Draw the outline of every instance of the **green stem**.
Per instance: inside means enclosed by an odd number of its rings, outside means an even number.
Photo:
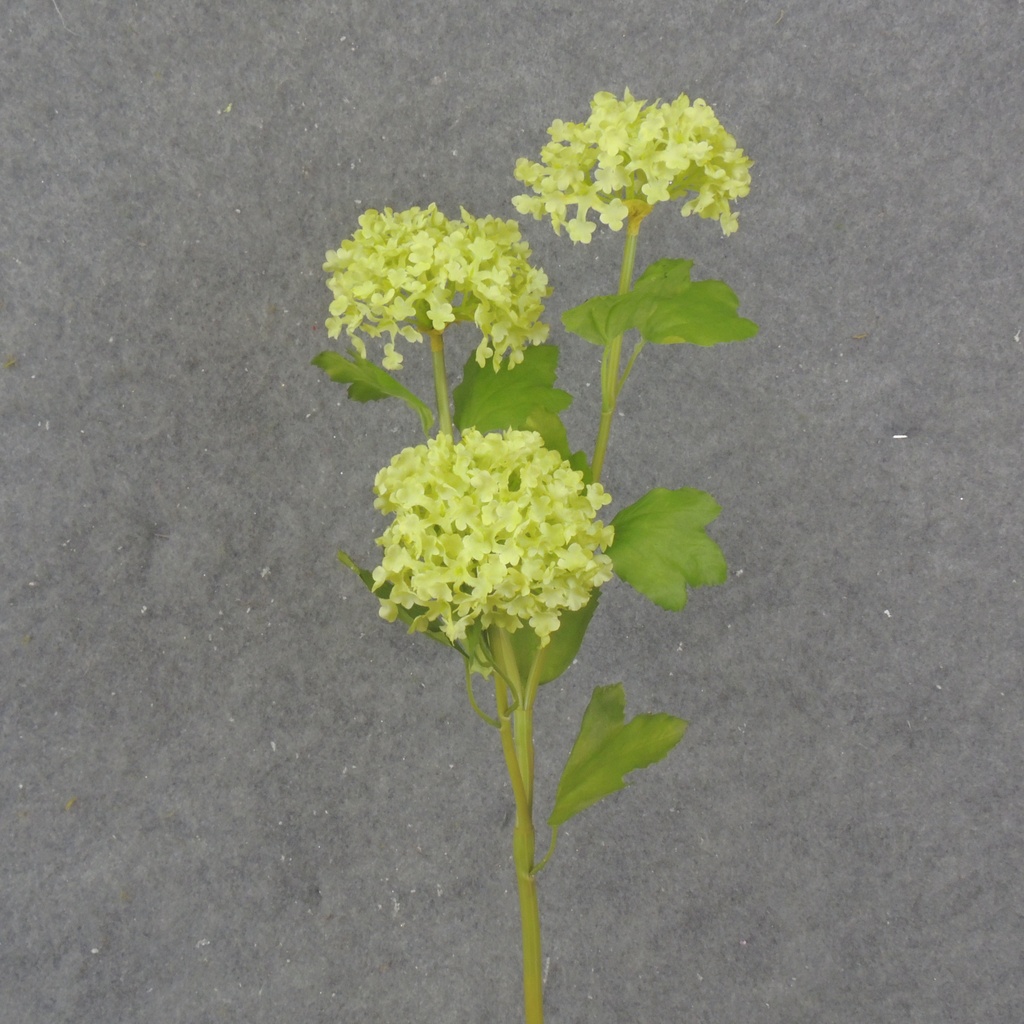
[[[512,712],[512,724],[517,760],[522,772],[527,811],[532,819],[532,807],[534,767],[533,726],[533,705],[537,690],[536,671],[532,672],[525,686],[519,672],[519,667],[508,634],[502,629],[493,629],[495,652],[501,671],[518,698],[517,705]]]
[[[608,444],[620,386],[619,367],[621,358],[622,338],[621,334],[605,347],[602,359],[602,409],[592,466],[593,481],[599,481]],[[617,294],[622,295],[629,291],[632,284],[639,228],[644,215],[638,216],[631,215],[628,221],[623,257]]]
[[[531,827],[529,834],[517,832],[514,841],[519,901],[522,930],[523,959],[524,1011],[524,1024],[543,1024],[544,1018],[543,999],[543,979],[539,909],[536,880],[531,869],[525,869],[521,866],[527,861],[532,862],[534,839]]]
[[[508,634],[494,627],[491,631],[496,664],[495,683],[496,704],[503,752],[515,798],[516,815],[513,839],[513,850],[518,890],[522,937],[524,1009],[525,1024],[543,1024],[543,982],[539,909],[536,880],[534,876],[535,834],[532,816],[533,768],[532,711],[539,672],[533,671],[523,687]],[[520,697],[514,710],[509,710],[509,685],[506,680],[517,680]]]
[[[443,335],[441,331],[430,329],[428,333],[430,340],[438,415],[438,433],[453,436],[453,427],[450,406],[447,376],[445,365]]]

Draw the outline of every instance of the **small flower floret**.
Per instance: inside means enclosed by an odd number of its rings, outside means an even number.
[[[729,202],[749,194],[751,162],[701,98],[691,103],[685,93],[670,103],[645,104],[634,99],[628,89],[621,100],[609,92],[599,92],[592,101],[590,118],[583,124],[555,120],[549,129],[551,141],[542,148],[539,163],[520,157],[515,168],[515,177],[532,189],[535,195],[523,194],[512,199],[517,211],[540,219],[547,214],[557,233],[564,224],[573,242],[589,242],[596,226],[587,216],[593,209],[602,223],[618,231],[630,217],[644,216],[654,204],[689,197],[683,204],[680,213],[718,220],[726,236],[737,230],[738,222]],[[576,206],[575,214],[569,217],[569,207]]]
[[[424,210],[416,207],[400,212],[368,210],[359,218],[359,229],[336,250],[327,252],[323,268],[334,297],[326,324],[328,335],[334,339],[345,329],[358,353],[366,358],[366,347],[361,334],[371,337],[387,336],[382,363],[385,369],[399,369],[404,359],[395,346],[397,338],[419,343],[426,332],[441,332],[454,321],[475,322],[483,335],[475,355],[481,367],[491,357],[496,370],[505,355],[513,365],[522,360],[524,347],[545,341],[549,329],[540,319],[549,289],[545,272],[529,264],[530,248],[521,238],[517,222],[491,217],[476,218],[463,209],[460,221],[451,221],[432,204]]]
[[[457,442],[443,433],[422,445],[404,449],[375,477],[376,508],[395,517],[377,542],[384,550],[382,562],[373,572],[374,590],[391,585],[381,600],[380,616],[392,622],[402,609],[422,608],[412,627],[422,631],[436,620],[451,642],[465,639],[467,630],[477,621],[485,628],[496,625],[512,633],[528,622],[544,644],[558,627],[561,611],[581,609],[588,601],[592,590],[612,577],[611,559],[601,550],[611,546],[613,530],[596,519],[597,511],[612,500],[599,484],[590,484],[557,453],[546,448],[537,432],[513,430],[486,434],[468,428]]]

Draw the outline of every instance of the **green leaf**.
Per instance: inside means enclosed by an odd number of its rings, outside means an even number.
[[[621,335],[633,326],[631,320],[635,303],[631,292],[623,295],[596,296],[562,314],[561,319],[566,329],[587,341],[603,346]]]
[[[363,569],[344,551],[339,550],[337,554],[338,561],[356,573],[370,592],[376,596],[386,598],[391,594],[392,586],[391,582],[386,582],[376,589],[372,574],[369,570]],[[453,647],[459,650],[459,646],[451,641],[435,622],[431,622],[425,630],[417,630],[427,637],[436,641],[447,647]],[[422,606],[414,605],[408,609],[398,607],[398,619],[408,625],[412,632],[412,625],[415,619],[427,610]]]
[[[567,433],[563,424],[557,413],[536,406],[526,418],[521,429],[534,431],[540,434],[544,442],[545,447],[560,454],[563,459],[569,460],[570,456]]]
[[[342,384],[348,384],[348,398],[361,402],[374,401],[394,397],[401,399],[419,415],[425,435],[429,434],[435,418],[429,406],[403,385],[389,373],[352,350],[347,357],[328,350],[321,353],[310,362],[326,372],[331,379]]]
[[[529,625],[525,624],[509,636],[521,678],[525,679],[529,676],[535,657],[542,657],[539,683],[544,684],[560,677],[572,663],[578,652],[599,600],[599,590],[594,590],[587,605],[577,611],[563,611],[559,618],[559,627],[550,637],[548,645],[542,648],[536,634]]]
[[[572,395],[554,387],[560,350],[551,344],[526,348],[522,363],[495,371],[490,364],[480,367],[472,354],[464,367],[463,381],[453,390],[454,423],[461,431],[472,426],[484,433],[509,429],[532,430],[541,435],[546,447],[561,454],[576,469],[584,473],[585,482],[591,482],[590,468],[584,452],[570,453],[566,432],[558,413],[572,403]]]
[[[554,829],[604,797],[625,787],[624,775],[661,760],[682,738],[688,723],[669,714],[642,714],[625,723],[625,692],[621,683],[596,688],[584,714],[579,733],[562,774],[548,824]]]
[[[638,278],[629,292],[619,295],[595,297],[564,313],[561,320],[567,329],[592,343],[604,345],[631,329],[637,329],[646,341],[658,344],[690,343],[702,346],[750,338],[758,332],[757,324],[737,315],[739,300],[728,286],[715,280],[693,282],[689,279],[693,261],[682,259],[666,259],[655,262]]]
[[[634,315],[634,325],[647,341],[658,344],[687,343],[708,346],[722,342],[747,339],[755,335],[759,329],[755,323],[737,315],[739,301],[735,294],[725,283],[715,280],[690,282],[691,261],[666,259],[653,263],[635,283],[632,293],[640,300]]]
[[[546,448],[557,452],[570,464],[571,468],[582,474],[584,484],[588,485],[593,482],[592,470],[586,453],[582,451],[570,452],[567,434],[564,426],[558,414],[538,407],[529,414],[524,422],[523,429],[535,431],[541,435]]]
[[[538,429],[528,424],[532,414],[556,414],[570,405],[573,398],[566,392],[554,387],[559,351],[553,344],[526,348],[522,362],[513,366],[504,366],[496,372],[489,362],[483,368],[478,365],[473,355],[466,361],[462,381],[453,391],[455,425],[461,430],[472,427],[484,432],[508,429]]]
[[[633,504],[623,509],[613,518],[614,540],[607,552],[617,575],[662,608],[675,611],[682,610],[687,600],[687,587],[720,584],[727,578],[727,565],[720,548],[706,533],[705,526],[716,518],[722,509],[709,494],[692,488],[672,490],[657,487]]]

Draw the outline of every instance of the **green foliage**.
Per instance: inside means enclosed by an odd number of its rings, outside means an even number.
[[[568,457],[565,431],[557,414],[571,404],[572,398],[568,392],[555,388],[559,350],[550,344],[525,349],[522,362],[494,371],[489,364],[481,368],[472,354],[465,364],[462,382],[453,390],[454,422],[460,431],[472,426],[483,433],[511,429],[536,430],[544,439],[547,447]]]
[[[572,663],[580,648],[585,634],[598,604],[600,589],[594,589],[587,605],[576,611],[566,610],[561,612],[558,629],[550,635],[548,646],[541,648],[537,635],[527,622],[509,637],[519,670],[521,678],[526,678],[530,675],[535,656],[541,658],[539,683],[544,684],[560,677]]]
[[[652,264],[637,280],[630,291],[620,295],[597,296],[564,313],[561,320],[567,329],[590,342],[604,346],[630,329],[637,329],[645,341],[658,344],[690,343],[706,347],[722,342],[748,339],[757,333],[757,324],[737,315],[739,301],[730,288],[721,281],[714,280],[693,282],[689,279],[693,261],[684,259],[663,259]]]
[[[548,824],[554,829],[604,797],[625,787],[624,775],[661,760],[682,738],[687,726],[686,721],[667,714],[641,714],[625,722],[625,692],[621,683],[596,688],[584,714],[579,733],[562,774]]]
[[[453,390],[454,422],[460,431],[472,426],[483,432],[510,429],[534,430],[541,435],[547,448],[558,453],[583,475],[585,484],[593,480],[587,455],[581,451],[571,452],[565,428],[558,414],[572,403],[572,397],[568,392],[554,387],[560,350],[554,345],[542,345],[525,349],[522,362],[495,372],[488,366],[481,368],[472,355],[466,362],[462,382]]]
[[[349,385],[347,394],[350,399],[361,402],[375,401],[391,397],[399,398],[412,408],[419,416],[425,434],[428,435],[434,422],[434,416],[429,406],[420,399],[390,374],[352,350],[348,357],[329,350],[320,353],[310,362],[326,372],[329,377],[336,382]]]
[[[616,537],[607,552],[618,576],[663,608],[675,611],[682,610],[687,600],[687,586],[693,587],[723,583],[727,577],[727,565],[720,548],[706,533],[704,528],[717,517],[721,508],[709,494],[692,488],[671,489],[655,488],[635,503],[621,510],[612,521]]]

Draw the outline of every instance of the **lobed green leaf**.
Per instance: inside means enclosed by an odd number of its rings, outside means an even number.
[[[595,344],[605,345],[631,329],[637,329],[646,341],[657,344],[691,343],[702,346],[750,338],[759,330],[754,322],[737,315],[739,301],[734,292],[720,280],[694,282],[689,279],[693,261],[682,259],[664,259],[654,263],[638,278],[629,292],[621,295],[597,296],[564,313],[561,319],[567,330]]]
[[[687,725],[686,721],[667,714],[640,714],[627,723],[625,719],[625,692],[621,683],[596,688],[583,717],[580,730],[562,774],[548,824],[554,829],[606,796],[626,787],[624,775],[661,760],[683,738]]]
[[[483,432],[508,429],[527,429],[526,420],[534,409],[557,413],[571,404],[573,398],[566,392],[554,387],[559,351],[553,344],[526,348],[522,362],[496,371],[488,364],[481,368],[472,354],[465,364],[462,381],[453,391],[455,425],[461,430],[472,426]]]
[[[708,346],[722,342],[747,339],[756,334],[758,329],[754,322],[737,315],[739,301],[734,292],[723,282],[715,280],[692,282],[689,276],[693,261],[665,259],[656,262],[643,273],[633,287],[633,295],[639,299],[634,316],[634,325],[647,341],[658,344],[687,343]]]
[[[621,295],[596,296],[575,307],[564,312],[561,317],[562,322],[566,329],[587,341],[599,345],[607,344],[633,326],[631,321],[634,303],[632,293]]]
[[[615,533],[614,540],[607,552],[617,575],[662,608],[675,611],[682,610],[687,600],[687,587],[720,584],[727,578],[727,565],[720,548],[706,533],[705,527],[719,515],[721,508],[709,494],[692,488],[672,490],[657,487],[633,504],[621,510],[612,520]]]
[[[472,355],[466,362],[462,382],[453,390],[454,422],[460,431],[473,426],[482,433],[510,429],[533,430],[541,435],[547,448],[558,452],[567,460],[577,459],[582,453],[570,454],[566,432],[558,413],[572,403],[572,397],[568,392],[554,387],[560,350],[552,344],[526,348],[521,363],[494,371],[490,365],[481,368]],[[573,468],[582,468],[576,461]]]

